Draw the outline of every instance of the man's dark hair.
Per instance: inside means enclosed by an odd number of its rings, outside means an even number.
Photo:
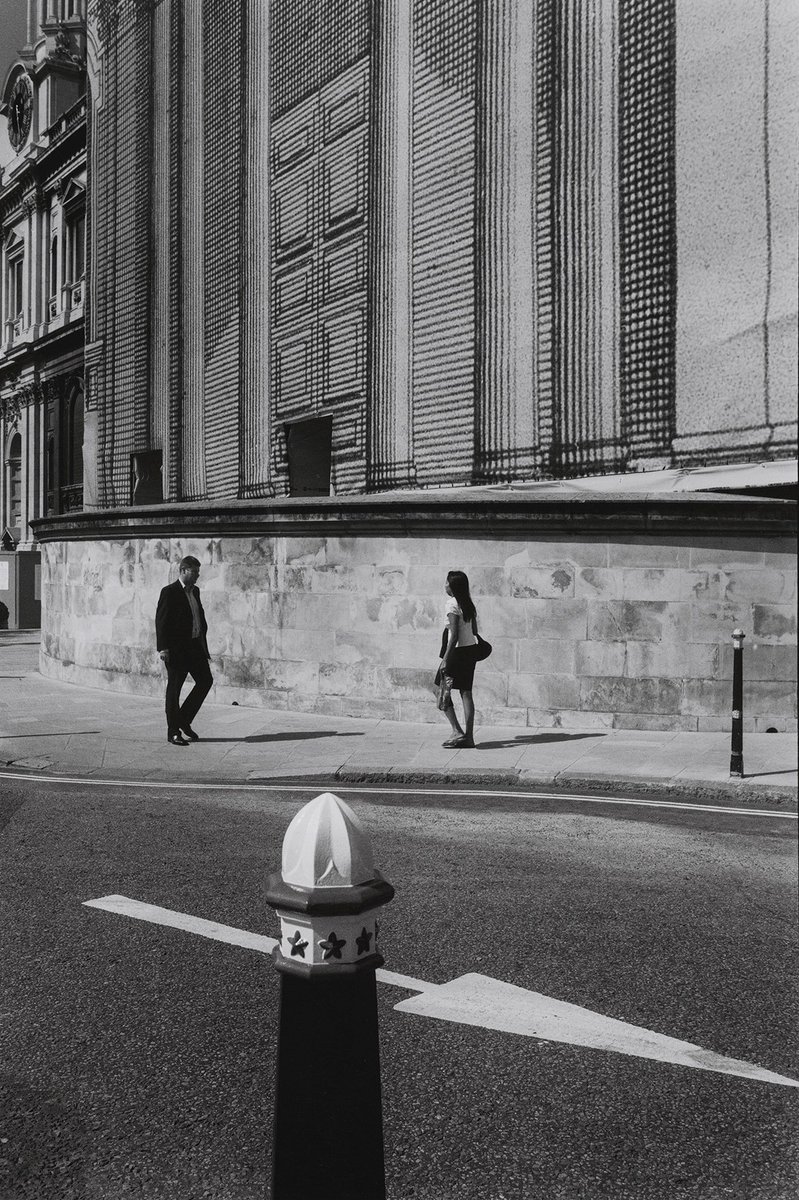
[[[198,559],[192,556],[185,556],[180,561],[179,566],[179,570],[182,570],[186,568],[195,568],[199,569],[201,565]]]

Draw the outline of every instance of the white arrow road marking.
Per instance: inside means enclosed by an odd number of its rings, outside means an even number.
[[[82,903],[87,907],[95,908],[147,922],[178,929],[214,940],[270,954],[278,944],[276,939],[142,902],[119,895],[110,895]],[[437,985],[388,971],[378,970],[376,974],[380,981],[414,991],[434,990]]]
[[[694,1045],[526,989],[473,972],[439,985],[378,968],[376,975],[378,981],[420,993],[393,1006],[398,1011],[550,1041],[619,1053],[666,1063],[799,1088],[799,1082],[740,1060],[732,1059]],[[86,906],[177,929],[215,940],[268,954],[278,945],[275,939],[117,895],[111,895],[84,902]]]
[[[214,940],[270,954],[277,944],[276,939],[268,937],[175,911],[144,903],[119,895],[111,895],[84,902],[84,906],[100,909],[151,923],[178,929]]]
[[[479,974],[470,973],[399,1003],[394,1008],[399,1011],[511,1033],[624,1054],[689,1067],[799,1088],[799,1082],[739,1060],[734,1060],[685,1042],[593,1012],[585,1008]]]

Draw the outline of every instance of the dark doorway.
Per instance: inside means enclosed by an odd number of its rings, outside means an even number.
[[[332,428],[332,418],[318,418],[287,425],[287,443],[290,495],[295,496],[330,495]]]

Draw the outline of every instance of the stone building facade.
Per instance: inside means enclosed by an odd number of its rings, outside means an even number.
[[[630,534],[612,499],[593,504],[590,532],[606,549],[568,553],[586,531],[568,504],[546,517],[557,551],[536,538],[538,502],[475,535],[473,501],[520,482],[796,457],[795,66],[787,50],[799,19],[790,5],[642,0],[330,0],[214,0],[88,0],[90,234],[84,518],[47,519],[36,526],[45,551],[45,668],[58,674],[156,690],[148,611],[177,551],[195,545],[220,596],[216,648],[219,694],[360,713],[383,701],[399,713],[385,670],[417,672],[413,702],[423,702],[429,641],[402,633],[427,631],[436,589],[411,566],[473,565],[484,611],[503,611],[521,639],[490,667],[502,677],[485,709],[521,720],[575,720],[578,713],[680,723],[689,717],[685,679],[723,679],[721,642],[712,666],[703,656],[672,655],[553,650],[535,672],[520,642],[534,637],[533,605],[564,617],[566,600],[575,602],[574,646],[604,642],[588,604],[693,603],[682,591],[701,582],[669,573],[635,578],[624,572],[660,570],[647,544],[669,529],[668,569],[710,571],[751,630],[755,604],[781,605],[768,676],[789,691],[793,585],[784,539],[767,550],[779,576],[755,599],[757,569],[741,583],[728,580],[730,562],[765,568],[766,548],[739,547],[730,504],[705,505],[695,545],[684,521],[657,519],[658,501],[639,502],[648,515],[638,563],[614,558],[611,537]],[[452,503],[447,541],[407,518],[415,497],[459,488],[490,489]],[[785,538],[790,516],[777,501],[762,516],[764,536]],[[572,686],[510,685],[515,674],[553,678],[568,664]],[[379,613],[375,639],[341,643],[346,631],[372,620]],[[595,569],[603,572],[600,597],[575,591]],[[635,624],[654,648],[662,638],[660,623]],[[771,700],[767,714],[795,719],[793,703]],[[269,653],[258,656],[253,639],[263,617]],[[370,526],[353,498],[369,497]],[[740,87],[726,94],[732,67]]]
[[[83,385],[85,281],[86,171],[85,27],[82,2],[63,0],[41,5],[29,0],[28,41],[5,79],[0,110],[4,130],[0,146],[0,445],[0,524],[5,560],[0,591],[11,590],[11,576],[18,571],[26,577],[39,561],[31,523],[39,518],[80,509],[83,503]],[[27,621],[37,621],[38,598],[22,605]]]

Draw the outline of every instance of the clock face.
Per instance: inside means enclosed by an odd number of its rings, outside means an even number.
[[[19,151],[26,141],[30,131],[33,101],[32,83],[26,74],[20,76],[15,83],[8,104],[8,127],[9,139],[12,147],[15,151]]]

